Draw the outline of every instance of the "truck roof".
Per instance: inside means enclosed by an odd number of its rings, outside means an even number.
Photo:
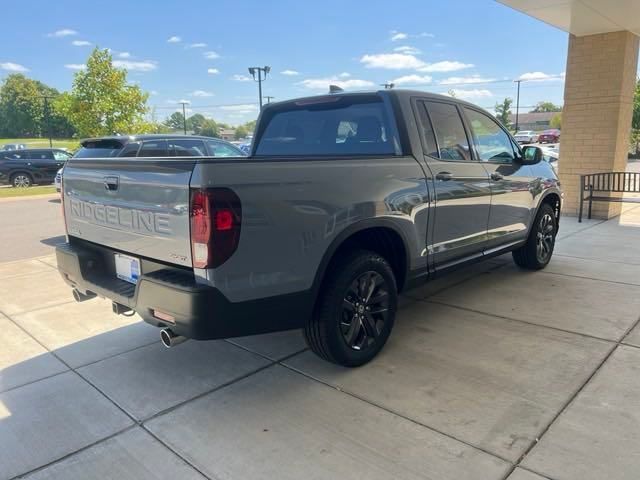
[[[295,102],[313,101],[324,97],[328,98],[337,97],[365,96],[368,95],[387,95],[399,98],[418,96],[431,99],[452,101],[464,105],[472,106],[479,109],[479,107],[470,102],[446,95],[419,90],[407,89],[397,89],[354,91],[356,92],[346,92],[330,93],[294,98],[277,102],[273,102],[266,105],[262,108],[272,108]]]
[[[168,139],[166,140],[185,138],[190,139],[213,140],[224,141],[224,140],[216,138],[204,136],[179,134],[173,134],[147,134],[125,135],[111,135],[89,138],[85,138],[80,141],[81,144],[87,142],[105,140],[114,140],[128,142],[130,141],[141,140],[141,141],[155,139]]]

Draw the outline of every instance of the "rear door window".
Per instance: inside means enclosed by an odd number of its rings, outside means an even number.
[[[169,141],[169,148],[173,156],[186,157],[194,157],[206,156],[206,152],[203,140],[191,139],[173,139]]]
[[[257,137],[256,155],[261,156],[297,155],[301,156],[362,155],[395,155],[399,150],[398,139],[381,97],[377,95],[358,95],[356,96],[334,96],[305,99],[265,111],[263,115],[263,127]]]
[[[427,101],[425,104],[432,122],[432,126],[437,140],[439,158],[443,160],[460,161],[471,161],[472,159],[468,141],[461,118],[456,106],[448,103],[434,102]]]
[[[217,157],[235,157],[244,156],[244,154],[238,149],[222,142],[214,140],[209,140],[207,142],[210,153],[210,155]]]
[[[49,150],[32,150],[29,154],[29,158],[33,160],[54,160],[53,152]]]
[[[164,157],[169,156],[168,149],[168,144],[166,140],[152,140],[143,142],[142,146],[138,153],[138,157]]]

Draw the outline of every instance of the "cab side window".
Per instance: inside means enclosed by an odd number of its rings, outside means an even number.
[[[168,157],[168,146],[166,140],[153,140],[149,141],[143,142],[141,149],[138,153],[138,157]]]
[[[470,148],[460,115],[455,105],[446,103],[426,101],[425,102],[438,145],[438,157],[443,160],[458,161],[472,161]]]
[[[220,142],[213,140],[206,141],[211,155],[217,157],[237,157],[242,155],[232,148]]]
[[[514,149],[510,138],[504,130],[499,126],[497,122],[481,112],[465,107],[464,110],[470,125],[475,147],[479,160],[486,162],[507,163],[511,163],[514,159]]]

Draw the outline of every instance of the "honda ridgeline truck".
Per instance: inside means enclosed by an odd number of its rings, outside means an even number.
[[[68,242],[57,248],[58,269],[79,302],[97,296],[112,299],[114,313],[136,312],[147,322],[161,328],[162,341],[169,347],[185,339],[215,339],[301,328],[309,347],[322,358],[345,366],[358,366],[372,359],[382,349],[393,327],[399,293],[460,266],[511,251],[516,264],[525,269],[544,269],[553,254],[562,197],[557,177],[538,147],[521,147],[491,114],[471,104],[452,98],[417,91],[389,90],[367,93],[340,93],[269,104],[261,111],[250,157],[172,156],[126,159],[109,150],[110,158],[92,158],[91,151],[67,162],[63,177],[63,206]],[[101,145],[99,139],[82,148]]]

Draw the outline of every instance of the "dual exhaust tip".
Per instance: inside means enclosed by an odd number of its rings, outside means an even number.
[[[185,342],[188,338],[177,334],[168,328],[165,328],[160,331],[160,336],[162,344],[167,348],[170,348]],[[96,294],[92,292],[83,293],[76,289],[72,291],[74,299],[78,302],[83,302],[96,297]],[[115,308],[116,305],[114,301],[114,313],[123,313]],[[127,307],[118,305],[118,307],[125,307],[121,310],[131,310]]]
[[[161,342],[166,348],[170,348],[185,342],[189,338],[182,336],[178,335],[169,328],[165,328],[160,331]]]

